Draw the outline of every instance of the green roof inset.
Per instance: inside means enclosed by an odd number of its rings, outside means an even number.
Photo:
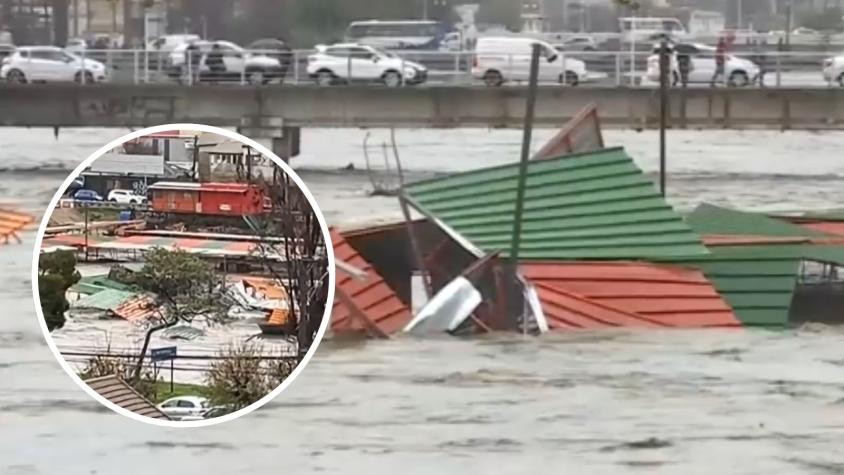
[[[778,219],[757,213],[739,211],[723,208],[705,203],[697,207],[691,214],[687,215],[686,220],[694,231],[702,235],[710,234],[767,236],[778,237],[831,237],[829,234],[809,229]]]
[[[82,309],[114,310],[127,300],[135,296],[137,293],[112,289],[108,289],[85,297],[72,303],[70,307]]]
[[[844,246],[833,245],[791,244],[777,245],[712,246],[710,255],[670,260],[673,262],[698,268],[711,280],[716,289],[733,308],[738,318],[746,325],[783,326],[788,324],[791,305],[801,262],[805,260],[830,263],[844,266]]]
[[[660,195],[649,178],[645,176],[622,148],[612,148],[528,163],[520,255],[521,259],[617,259],[699,255],[707,252],[700,239]],[[519,163],[467,172],[411,184],[405,188],[406,197],[418,210],[436,218],[485,252],[500,250],[504,256],[509,254],[516,201]]]

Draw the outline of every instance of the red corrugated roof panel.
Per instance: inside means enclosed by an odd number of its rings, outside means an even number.
[[[336,285],[338,289],[346,293],[355,303],[384,333],[394,333],[400,330],[409,322],[412,315],[408,307],[403,303],[375,270],[343,237],[340,233],[332,230],[331,235],[333,244],[335,259],[344,261],[350,265],[365,272],[367,277],[363,280],[359,280],[342,272],[337,272],[336,279]],[[349,311],[339,300],[335,299],[332,315],[332,328],[333,332],[356,331],[364,330],[363,325],[352,317]]]
[[[800,226],[811,230],[823,232],[839,236],[844,236],[844,221],[820,221],[816,222],[799,223]]]
[[[609,326],[651,326],[684,327],[740,326],[733,312],[702,273],[694,270],[677,267],[634,262],[537,262],[521,264],[521,271],[536,287],[551,328],[597,328]]]

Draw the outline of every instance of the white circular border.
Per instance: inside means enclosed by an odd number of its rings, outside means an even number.
[[[66,373],[90,396],[105,406],[122,415],[137,421],[163,427],[183,428],[194,427],[207,427],[227,422],[247,414],[263,406],[282,392],[294,381],[309,363],[322,340],[327,328],[333,303],[335,286],[335,263],[332,243],[328,227],[323,215],[309,189],[291,167],[266,147],[238,133],[224,129],[200,124],[181,123],[155,126],[132,132],[108,143],[86,158],[65,180],[52,199],[38,229],[33,253],[32,272],[32,287],[37,316],[46,341],[53,354]],[[38,265],[42,242],[50,216],[57,205],[64,191],[82,171],[107,152],[127,141],[155,133],[164,132],[174,130],[187,130],[213,133],[239,141],[253,148],[271,160],[293,179],[305,196],[313,209],[321,227],[326,245],[328,260],[329,286],[323,319],[314,342],[302,360],[288,377],[277,387],[257,402],[230,414],[216,418],[200,421],[170,421],[145,417],[114,404],[95,391],[78,376],[61,354],[50,334],[41,307],[38,286]]]

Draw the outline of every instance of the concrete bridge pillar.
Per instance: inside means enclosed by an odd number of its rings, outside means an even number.
[[[288,163],[291,158],[299,155],[300,147],[300,128],[288,126],[284,125],[284,121],[281,117],[258,116],[246,116],[241,119],[241,124],[238,128],[238,132],[252,139],[264,144],[268,145],[271,150],[283,160]]]

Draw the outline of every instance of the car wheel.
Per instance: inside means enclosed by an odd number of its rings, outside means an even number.
[[[399,73],[395,71],[387,71],[382,75],[382,79],[384,83],[387,87],[397,87],[402,85],[402,79]]]
[[[84,82],[85,84],[89,84],[94,83],[94,78],[91,72],[85,70],[84,75]],[[83,72],[79,71],[81,72],[77,72],[74,78],[75,82],[80,83],[82,83],[83,79]]]
[[[749,79],[746,73],[742,71],[735,71],[730,74],[728,81],[728,84],[733,87],[746,87],[749,83]]]
[[[318,86],[325,87],[331,86],[334,82],[335,76],[331,71],[323,70],[317,73],[316,78],[316,82]]]
[[[837,78],[840,87],[844,87],[844,73],[842,73],[838,76],[838,80]]]
[[[258,85],[265,84],[268,80],[262,70],[253,70],[246,73],[248,83],[254,85]]]
[[[672,72],[671,85],[672,87],[676,87],[680,82],[680,75],[675,71]]]
[[[579,77],[575,72],[571,71],[566,71],[563,75],[561,74],[559,79],[560,83],[572,86],[577,86],[579,83]]]
[[[108,199],[109,202],[113,202],[115,203],[118,201],[114,198]]]
[[[15,69],[8,72],[7,77],[7,82],[14,83],[23,84],[27,83],[26,77],[22,71]]]
[[[135,205],[133,204],[137,204],[137,201],[135,199],[131,199],[129,203]]]
[[[501,86],[503,83],[503,78],[500,72],[491,70],[485,73],[483,77],[484,85],[492,87]]]

